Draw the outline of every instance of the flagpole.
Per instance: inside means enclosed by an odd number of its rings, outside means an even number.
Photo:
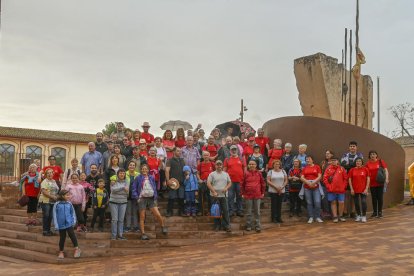
[[[358,63],[358,56],[357,58],[359,46],[359,0],[356,0],[356,30],[355,34],[356,38],[355,52],[356,56],[356,60]],[[357,127],[358,123],[358,90],[359,78],[360,77],[356,78],[355,89],[356,87],[355,106],[355,124]],[[360,71],[357,73],[360,74]]]
[[[377,132],[380,133],[380,78],[381,77],[377,76]]]
[[[350,50],[350,54],[349,71],[349,99],[348,118],[348,123],[352,124],[351,123],[351,118],[352,100],[352,96],[351,98],[352,92],[352,30],[350,30],[349,46]]]
[[[348,29],[346,27],[345,29],[345,42],[344,40],[345,47],[345,51],[343,69],[342,67],[343,71],[344,80],[342,84],[342,88],[344,96],[344,117],[343,122],[346,122],[346,116],[347,108],[346,110],[347,104],[347,88],[348,90],[346,83],[347,83],[346,78],[347,59],[347,42],[348,38],[347,37],[348,33]]]

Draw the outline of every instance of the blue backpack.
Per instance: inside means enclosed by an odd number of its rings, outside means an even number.
[[[219,201],[217,201],[213,203],[211,207],[210,213],[210,217],[217,218],[221,218],[221,213],[220,206],[218,202]]]

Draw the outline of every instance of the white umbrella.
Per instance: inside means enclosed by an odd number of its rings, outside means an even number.
[[[163,130],[168,130],[175,131],[180,128],[183,128],[185,131],[193,128],[191,124],[185,121],[177,120],[171,120],[169,121],[164,123],[159,127]]]

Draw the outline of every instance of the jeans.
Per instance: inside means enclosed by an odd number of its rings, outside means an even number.
[[[124,219],[126,211],[127,203],[117,204],[119,203],[114,203],[110,202],[110,208],[112,221],[111,219],[111,229],[112,237],[122,237],[123,233],[123,229]]]
[[[384,187],[382,186],[378,186],[380,187],[371,187],[370,190],[372,195],[373,213],[378,215],[381,214],[382,214],[383,202],[383,197],[384,193],[383,191]]]
[[[98,225],[100,229],[103,229],[103,226],[105,214],[105,208],[97,208],[93,210],[93,215],[91,224],[91,228],[93,229],[96,222],[98,215],[99,217],[99,225]]]
[[[331,214],[331,206],[328,200],[328,197],[326,196],[321,200],[321,207],[324,212]],[[323,183],[322,185],[323,191],[325,195],[329,194],[328,193],[326,186]]]
[[[66,234],[67,232],[72,242],[74,247],[78,247],[78,243],[74,230],[73,226],[70,227],[65,229],[60,229],[59,232],[60,239],[59,240],[59,250],[62,251],[64,250],[64,246],[66,238]]]
[[[43,217],[42,222],[43,232],[50,232],[51,230],[51,224],[53,216],[53,205],[55,204],[47,203],[42,203],[41,205]]]
[[[246,227],[252,227],[252,209],[254,209],[255,224],[255,228],[257,229],[261,229],[260,218],[260,205],[261,199],[247,199],[245,200],[246,204],[247,214],[246,223]]]
[[[304,191],[305,193],[305,197],[307,204],[308,217],[310,218],[312,217],[316,219],[316,218],[320,218],[321,204],[321,195],[318,188],[312,190],[310,189],[305,188]]]
[[[285,194],[284,193],[280,194],[276,193],[268,193],[270,194],[271,202],[271,218],[272,222],[280,222],[281,220],[281,214],[282,202],[284,198]]]
[[[299,196],[299,192],[290,192],[289,198],[290,202],[290,212],[292,213],[296,212],[296,214],[300,214],[301,213],[301,209],[302,201],[300,197]]]
[[[127,227],[131,227],[131,220],[132,222],[132,227],[138,227],[138,207],[137,200],[135,199],[130,199],[132,200],[128,200],[126,210],[126,225]]]
[[[205,183],[206,182],[202,182],[204,183],[199,185],[198,200],[198,211],[202,213],[202,215],[204,215],[208,212],[210,211],[211,205],[210,192]]]
[[[355,210],[356,208],[357,215],[361,216],[366,216],[367,204],[366,200],[367,196],[366,194],[359,193],[355,193],[354,196]],[[362,212],[361,211],[360,204],[360,200],[361,198]]]
[[[184,212],[187,214],[196,214],[197,211],[195,199],[196,198],[195,193],[197,191],[186,191],[185,194],[185,208]]]
[[[228,207],[229,205],[226,197],[212,197],[212,202],[218,201],[220,207],[222,218],[215,218],[214,220],[214,224],[217,228],[221,224],[222,229],[226,229],[230,227],[229,212]]]
[[[242,204],[242,198],[240,192],[240,183],[238,182],[232,182],[232,184],[229,190],[228,191],[228,195],[229,199],[228,203],[229,211],[230,214],[236,213],[240,213],[243,211]]]

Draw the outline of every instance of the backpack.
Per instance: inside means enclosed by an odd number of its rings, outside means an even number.
[[[218,202],[218,200],[217,200],[212,204],[210,212],[210,217],[215,218],[221,218],[221,213],[220,206]]]
[[[68,180],[70,175],[70,170],[72,169],[68,169],[67,172],[67,176],[66,180]],[[81,173],[79,169],[76,171],[76,172],[79,177]]]

